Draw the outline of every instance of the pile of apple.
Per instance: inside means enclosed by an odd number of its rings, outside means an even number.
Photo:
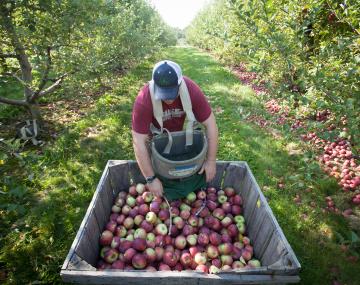
[[[112,213],[105,229],[100,236],[100,258],[97,265],[98,270],[110,269],[131,270],[164,271],[175,270],[194,270],[212,274],[235,269],[260,267],[260,262],[253,258],[253,248],[246,234],[245,220],[242,214],[242,199],[231,186],[219,191],[212,187],[188,194],[186,198],[169,203],[166,199],[154,196],[142,183],[130,186],[128,193],[124,191],[119,193],[112,208]]]

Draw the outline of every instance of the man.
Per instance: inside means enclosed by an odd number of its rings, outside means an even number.
[[[144,86],[140,91],[134,103],[132,117],[132,131],[134,152],[140,169],[147,182],[148,189],[154,194],[158,196],[163,196],[163,184],[155,174],[148,149],[148,143],[152,136],[150,130],[151,123],[159,129],[159,124],[155,118],[150,91],[150,84],[153,84],[153,95],[156,100],[161,100],[163,112],[163,127],[171,132],[182,131],[185,119],[185,114],[179,94],[179,86],[184,81],[190,96],[192,111],[196,120],[205,126],[208,140],[208,150],[206,159],[199,172],[199,174],[205,173],[206,178],[206,182],[212,181],[216,173],[216,157],[218,141],[218,131],[214,115],[208,102],[205,96],[197,84],[187,77],[183,76],[179,65],[169,60],[159,61],[154,67],[152,74],[152,81]]]

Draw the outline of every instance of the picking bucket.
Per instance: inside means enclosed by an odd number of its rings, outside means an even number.
[[[161,134],[154,137],[151,144],[152,158],[152,162],[155,173],[166,178],[173,179],[186,178],[198,172],[205,161],[208,145],[206,137],[203,131],[199,130],[194,130],[193,135],[193,144],[189,146],[186,146],[186,132],[184,131],[172,132],[171,134],[173,141],[169,154],[164,154],[163,152],[169,140],[167,134]]]

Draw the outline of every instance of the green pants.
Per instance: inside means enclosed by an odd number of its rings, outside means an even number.
[[[183,198],[187,196],[189,193],[204,187],[206,186],[206,181],[205,174],[195,174],[191,176],[186,178],[178,179],[170,179],[162,177],[158,177],[162,181],[165,194],[165,197],[170,201]]]

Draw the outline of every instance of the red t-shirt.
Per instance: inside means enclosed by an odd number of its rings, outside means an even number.
[[[149,88],[149,84],[146,84],[140,91],[134,103],[132,115],[132,129],[136,132],[142,134],[150,134],[150,124],[153,123],[155,127],[160,128],[153,114],[153,110]],[[192,105],[192,110],[197,121],[202,122],[209,118],[211,112],[211,108],[204,94],[198,85],[190,79],[186,77],[183,77],[184,80],[188,89]],[[186,115],[183,109],[180,97],[178,96],[173,103],[169,105],[162,101],[163,113],[163,127],[172,132],[182,130]]]

